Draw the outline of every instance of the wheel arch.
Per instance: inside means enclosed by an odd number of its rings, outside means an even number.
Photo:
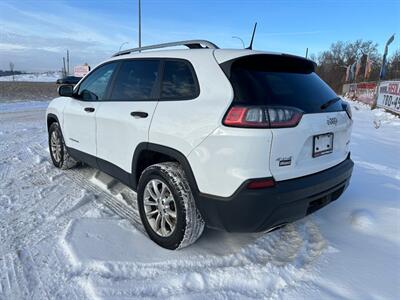
[[[132,165],[131,186],[136,189],[140,176],[144,169],[150,165],[161,162],[170,161],[175,161],[179,163],[182,167],[184,171],[188,181],[191,189],[195,196],[197,195],[199,191],[195,178],[188,160],[187,159],[184,154],[177,150],[167,146],[146,142],[141,142],[136,148],[133,156]]]
[[[47,125],[47,129],[48,131],[52,123],[56,122],[60,124],[61,125],[58,118],[55,114],[51,113],[50,113],[48,114],[47,115],[47,119],[46,117]]]

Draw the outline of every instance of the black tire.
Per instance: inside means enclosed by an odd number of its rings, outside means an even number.
[[[145,229],[150,238],[156,243],[162,247],[173,250],[186,247],[194,243],[201,235],[204,229],[204,222],[199,212],[196,207],[194,198],[184,172],[180,165],[174,162],[166,162],[153,165],[145,169],[141,175],[138,186],[137,193],[139,211],[142,222]],[[144,204],[144,199],[145,189],[148,183],[154,179],[166,184],[174,198],[176,214],[176,219],[175,228],[169,236],[165,237],[158,234],[153,229],[149,223],[146,216]]]
[[[64,139],[59,125],[56,121],[50,125],[48,132],[49,134],[48,139],[50,156],[54,165],[58,168],[63,169],[63,170],[71,168],[77,165],[78,162],[70,156],[65,145]],[[57,143],[59,143],[59,157],[56,157],[57,155],[53,153],[52,148],[52,142],[51,138],[53,133],[58,137],[57,139]]]

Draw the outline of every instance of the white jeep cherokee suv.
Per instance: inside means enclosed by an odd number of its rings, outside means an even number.
[[[290,55],[246,50],[224,50],[207,41],[198,40],[157,45],[119,52],[95,68],[74,87],[66,85],[59,88],[60,97],[53,100],[47,110],[47,121],[51,159],[57,168],[67,169],[82,161],[113,176],[136,191],[140,216],[149,237],[164,248],[175,249],[189,245],[197,240],[206,226],[233,232],[269,231],[306,216],[338,198],[348,185],[353,167],[349,147],[352,124],[350,106],[339,98],[316,74],[314,63],[304,58]],[[149,51],[145,50],[185,44],[189,49]]]

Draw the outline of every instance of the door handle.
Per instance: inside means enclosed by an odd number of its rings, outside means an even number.
[[[95,108],[91,107],[86,107],[85,106],[84,111],[89,112],[94,112],[95,110]]]
[[[136,118],[146,118],[148,117],[148,113],[140,111],[135,111],[130,113],[131,115],[132,116]]]

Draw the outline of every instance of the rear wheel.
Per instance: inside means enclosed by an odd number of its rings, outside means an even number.
[[[193,196],[183,170],[178,163],[171,162],[167,162],[150,166],[144,170],[140,178],[138,186],[138,202],[139,210],[142,222],[150,238],[155,242],[161,246],[168,249],[178,249],[188,246],[196,241],[202,234],[204,227],[204,222],[196,207]]]
[[[50,154],[53,164],[57,167],[61,169],[68,169],[77,165],[77,161],[70,156],[65,145],[62,133],[58,123],[56,121],[50,125],[49,130],[49,148]]]

